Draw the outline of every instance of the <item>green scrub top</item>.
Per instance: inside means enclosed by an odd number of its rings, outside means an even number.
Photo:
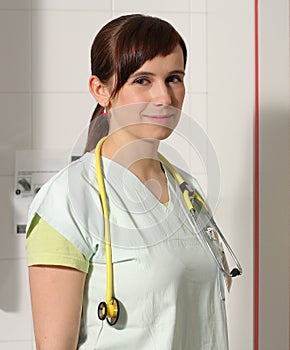
[[[167,206],[161,203],[157,199],[135,175],[115,162],[103,157],[102,161],[106,190],[109,204],[114,278],[114,293],[121,306],[119,322],[112,327],[97,318],[97,309],[99,302],[105,300],[106,288],[106,268],[103,238],[103,216],[95,174],[94,154],[86,153],[83,157],[68,166],[55,176],[41,188],[30,207],[28,228],[36,214],[76,247],[89,261],[89,265],[85,288],[78,349],[85,350],[99,349],[178,350],[227,350],[228,346],[223,277],[212,258],[200,243],[188,220],[181,194],[177,184],[170,174],[166,172],[170,200]],[[201,192],[196,180],[184,172],[180,171],[186,181]]]

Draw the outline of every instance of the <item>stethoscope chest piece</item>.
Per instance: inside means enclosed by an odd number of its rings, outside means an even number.
[[[98,318],[102,321],[106,319],[109,324],[111,326],[117,323],[119,316],[120,311],[119,304],[118,300],[115,298],[113,296],[111,300],[108,304],[104,301],[100,302],[98,306]]]

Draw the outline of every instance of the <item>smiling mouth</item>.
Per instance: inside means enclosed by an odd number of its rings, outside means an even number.
[[[143,115],[144,118],[151,120],[160,121],[164,121],[169,119],[175,116],[172,114],[170,115]]]

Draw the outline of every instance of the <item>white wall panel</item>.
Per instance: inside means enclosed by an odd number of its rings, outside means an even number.
[[[1,195],[0,200],[0,211],[1,233],[0,255],[0,259],[13,259],[23,257],[25,257],[25,246],[24,248],[25,240],[24,235],[17,235],[14,231],[14,215],[13,200],[15,188],[14,180],[14,176],[0,176],[0,191]]]
[[[180,156],[188,167],[187,171],[191,173],[195,176],[204,175],[206,171],[206,164],[202,161],[207,159],[205,157],[203,160],[201,155],[206,153],[207,142],[204,137],[203,142],[195,142],[196,132],[200,133],[200,131],[205,134],[206,126],[206,97],[201,94],[195,94],[187,93],[186,96],[180,121],[177,128],[176,133],[179,135],[176,139],[176,149],[180,151]],[[184,138],[187,141],[183,144],[180,139]]]
[[[78,93],[72,94],[67,93],[57,94],[50,93],[52,94],[33,94],[33,149],[66,149],[70,150],[78,140],[80,136],[84,136],[86,132],[88,124],[95,106],[95,102],[89,93],[79,94]]]
[[[190,42],[189,59],[188,63],[189,67],[189,73],[190,81],[189,88],[190,92],[203,92],[207,91],[207,41],[206,26],[206,22],[207,14],[192,14],[190,18],[191,28]]]
[[[32,125],[31,124],[31,96],[27,93],[0,93],[0,119],[1,123],[0,134],[0,175],[10,175],[14,174],[15,160],[15,151],[19,149],[31,148]]]
[[[1,350],[32,350],[32,348],[31,341],[20,342],[16,341],[11,341],[13,342],[0,342],[0,346]]]
[[[33,67],[32,78],[32,91],[37,92],[87,92],[87,78],[90,71],[90,48],[96,33],[101,26],[111,18],[109,13],[93,11],[89,12],[67,11],[33,11],[32,16],[32,63]]]
[[[0,92],[29,92],[31,84],[31,16],[30,11],[10,11],[0,10],[0,40],[1,54],[0,77],[1,75],[0,84]]]
[[[207,94],[205,93],[187,93],[190,97],[191,101],[189,113],[192,118],[194,118],[195,121],[200,124],[203,129],[206,130],[207,128]]]
[[[27,275],[27,269],[25,260],[7,259],[8,260],[0,259],[0,278],[1,282],[0,289],[0,342],[28,341],[32,341],[32,327],[30,307],[28,282]]]
[[[190,2],[190,6],[191,12],[206,12],[207,10],[207,1],[205,0],[191,0]]]
[[[253,166],[254,104],[254,33],[253,2],[249,0],[237,3],[225,0],[220,2],[208,1],[208,8],[207,37],[208,43],[208,74],[207,78],[208,86],[208,134],[212,141],[218,157],[221,174],[221,190],[217,207],[215,211],[216,219],[241,261],[245,273],[233,281],[232,293],[227,297],[230,348],[237,350],[252,349],[253,343],[253,203],[253,178],[254,170]],[[210,173],[214,172],[210,163]]]
[[[147,13],[148,11],[155,12],[166,12],[164,13],[172,12],[177,13],[181,12],[185,13],[190,11],[190,0],[171,1],[165,0],[161,0],[157,1],[153,0],[146,1],[138,0],[140,1],[132,0],[123,0],[121,1],[117,0],[113,0],[113,11],[125,11],[135,13]]]
[[[1,0],[0,3],[0,10],[30,10],[31,8],[31,0]]]
[[[198,93],[187,93],[190,97],[190,104],[189,113],[185,112],[185,114],[193,120],[192,125],[192,129],[196,130],[189,134],[191,134],[190,140],[192,145],[196,145],[195,138],[196,138],[195,134],[197,130],[199,130],[197,134],[206,136],[207,130],[207,94]],[[204,193],[207,193],[208,186],[207,169],[207,156],[208,138],[204,137],[201,141],[198,142],[198,147],[191,148],[192,146],[188,149],[188,159],[187,161],[190,167],[191,173],[199,180],[202,187]]]
[[[32,4],[32,9],[43,10],[65,10],[69,11],[78,10],[85,10],[106,11],[111,11],[111,1],[105,0],[101,1],[91,0],[39,0],[31,0]]]

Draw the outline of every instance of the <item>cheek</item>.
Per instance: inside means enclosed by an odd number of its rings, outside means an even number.
[[[135,89],[124,89],[117,97],[114,102],[114,105],[117,107],[139,102],[146,102],[147,96],[146,98],[146,94],[143,93],[145,92],[140,92],[140,90],[135,91]]]
[[[181,107],[183,103],[185,96],[185,89],[183,88],[179,88],[181,89],[176,89],[173,93],[174,98],[175,102],[176,103],[174,103],[176,107]]]
[[[124,99],[117,101],[120,103],[114,106],[110,112],[111,116],[110,125],[111,131],[116,131],[123,128],[129,128],[127,127],[133,128],[136,126],[140,126],[141,117],[142,111],[147,107],[147,103],[134,102],[130,99],[129,103]]]
[[[185,95],[185,88],[184,88],[179,92],[179,96],[181,103],[183,103]]]

